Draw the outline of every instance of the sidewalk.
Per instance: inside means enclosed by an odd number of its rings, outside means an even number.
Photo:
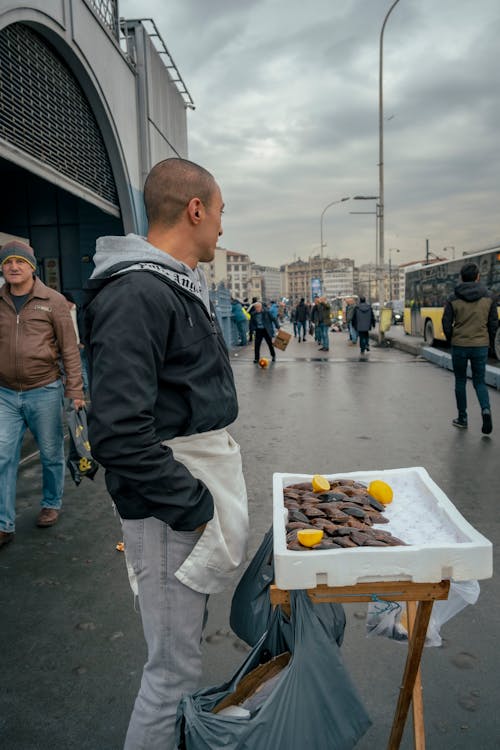
[[[428,361],[450,371],[453,371],[450,352],[448,347],[444,344],[438,344],[432,347],[426,345],[422,338],[416,337],[406,335],[402,326],[392,326],[390,330],[385,334],[385,341],[389,345],[414,355],[423,357]],[[500,361],[490,357],[486,369],[485,381],[490,386],[500,391]],[[372,338],[377,339],[377,333],[371,333]],[[468,377],[471,378],[471,371],[469,365],[468,370]]]

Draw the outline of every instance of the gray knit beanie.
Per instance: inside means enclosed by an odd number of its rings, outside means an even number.
[[[12,257],[21,258],[31,265],[35,273],[38,265],[33,250],[30,245],[19,240],[13,240],[6,243],[0,250],[0,266],[3,266],[3,264],[7,259]]]

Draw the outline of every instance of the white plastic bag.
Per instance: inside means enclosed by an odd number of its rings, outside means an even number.
[[[368,604],[366,624],[366,631],[367,637],[383,636],[400,641],[406,641],[408,636],[407,631],[401,623],[401,618],[404,604],[398,602],[377,600]]]
[[[449,595],[447,600],[439,600],[434,603],[428,628],[425,646],[441,646],[442,642],[440,631],[441,626],[465,608],[467,605],[476,603],[479,596],[480,590],[478,581],[452,581],[450,585]]]
[[[451,581],[448,599],[435,601],[427,630],[425,646],[436,647],[443,645],[440,630],[443,624],[464,609],[467,605],[476,603],[480,592],[479,582],[475,581]],[[399,641],[407,641],[408,637],[406,607],[404,602],[386,602],[381,600],[369,603],[367,612],[366,629],[367,638],[380,635]]]

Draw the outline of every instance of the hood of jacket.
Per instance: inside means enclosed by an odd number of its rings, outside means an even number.
[[[165,252],[152,245],[143,237],[133,234],[129,234],[125,236],[106,236],[98,238],[96,245],[96,252],[93,258],[95,268],[89,280],[88,285],[91,290],[101,287],[101,282],[114,274],[138,263],[143,262],[158,264],[185,276],[199,288],[199,293],[208,310],[210,308],[209,301],[208,287],[204,273],[198,267],[194,269]]]
[[[467,302],[473,302],[485,297],[490,296],[486,287],[479,282],[475,281],[473,282],[462,282],[456,286],[454,292],[457,297]]]
[[[359,303],[357,306],[360,311],[365,312],[369,311],[371,306],[370,305],[369,303],[365,302],[363,303]]]

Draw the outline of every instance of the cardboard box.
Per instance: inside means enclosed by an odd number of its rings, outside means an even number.
[[[291,338],[291,334],[288,333],[281,328],[277,332],[275,337],[273,341],[273,345],[280,350],[285,351]]]
[[[263,684],[283,670],[289,663],[291,656],[290,652],[285,652],[258,666],[242,678],[235,691],[227,696],[213,708],[212,713],[216,714],[229,706],[241,704],[251,696],[256,693]]]
[[[283,487],[299,482],[311,481],[312,475],[275,473],[273,479],[274,512],[273,517],[275,584],[282,589],[300,589],[315,588],[319,583],[331,586],[347,586],[362,582],[404,580],[419,582],[435,582],[450,578],[460,581],[491,578],[493,571],[492,543],[470,525],[422,466],[406,468],[324,475],[329,479],[349,478],[368,483],[373,479],[381,479],[389,483],[394,492],[394,499],[383,511],[389,523],[379,526],[405,541],[407,546],[381,548],[377,547],[360,547],[348,549],[296,551],[287,550],[285,532],[288,513],[283,500]]]

